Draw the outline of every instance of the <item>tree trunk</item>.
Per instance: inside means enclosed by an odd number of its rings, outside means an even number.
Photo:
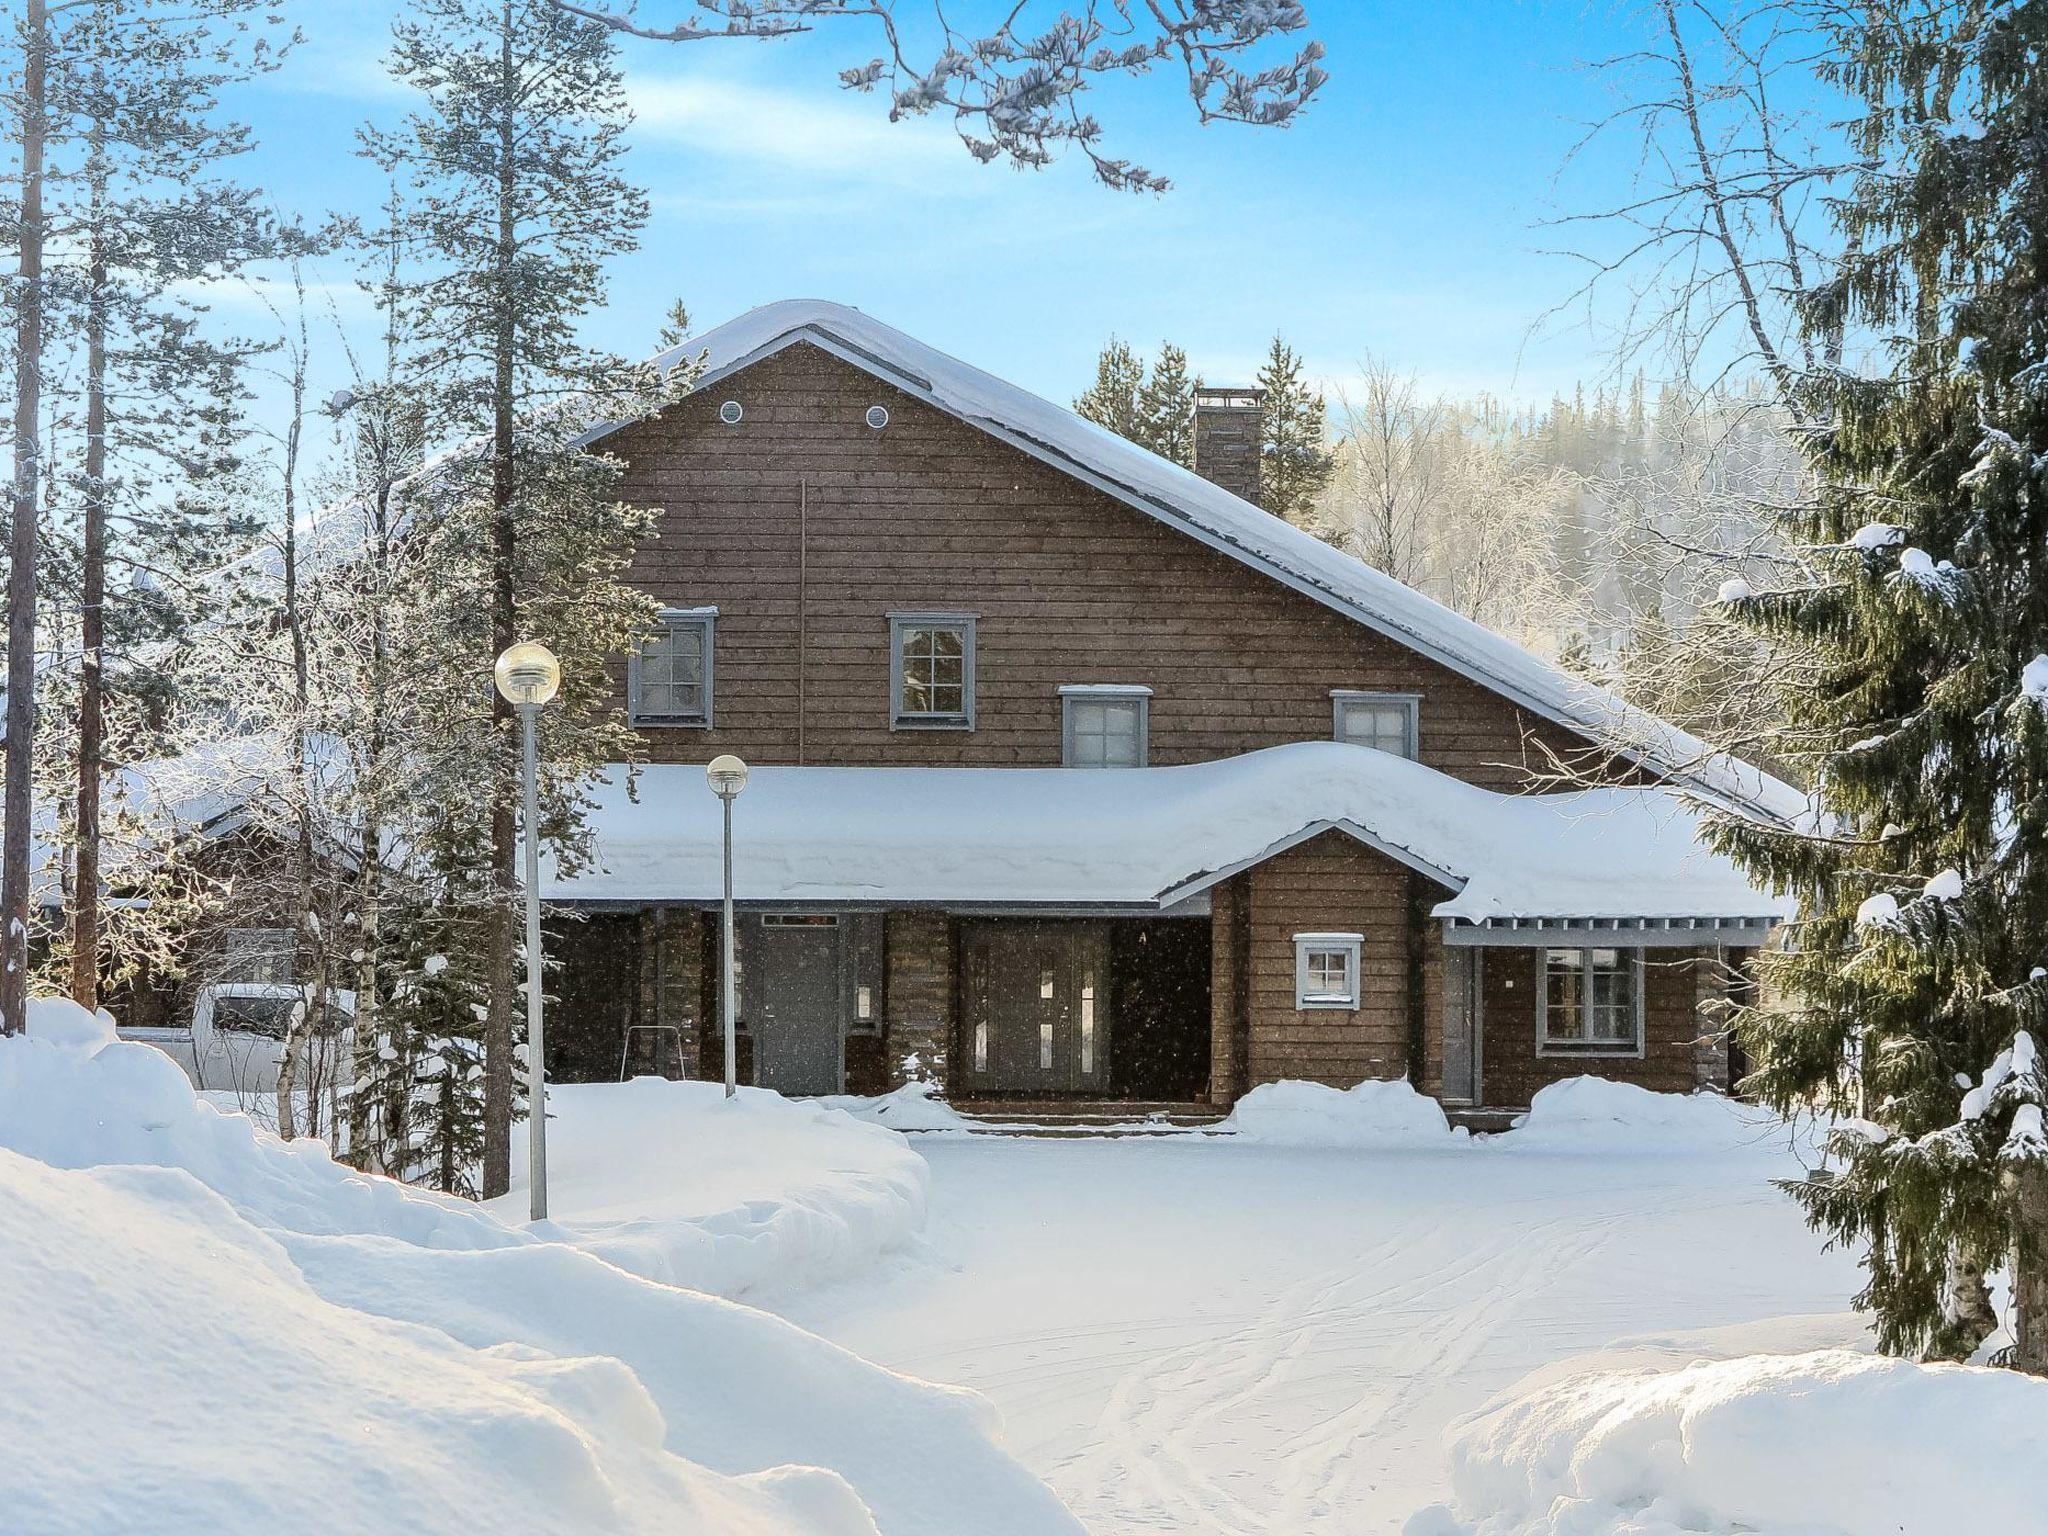
[[[30,836],[34,719],[41,383],[43,336],[44,159],[47,110],[48,17],[46,0],[26,0],[22,26],[19,253],[14,382],[15,400],[8,594],[8,641],[4,802],[0,802],[0,1036],[25,1028],[30,907]]]
[[[1930,1350],[1930,1357],[1961,1360],[1968,1358],[2000,1325],[1981,1266],[1952,1257],[1949,1263],[1943,1300],[1943,1325]]]
[[[497,305],[492,408],[492,554],[491,629],[492,659],[515,642],[514,409],[517,303],[514,284],[516,253],[515,101],[514,24],[511,0],[505,0],[501,10],[498,151]],[[513,1033],[515,953],[516,845],[510,753],[511,707],[494,688],[491,693],[496,780],[490,822],[491,896],[488,933],[482,1197],[489,1199],[508,1192],[514,1095]]]
[[[104,742],[104,620],[107,530],[106,374],[108,268],[104,256],[104,194],[106,182],[100,127],[95,124],[92,151],[90,240],[86,318],[86,404],[80,631],[81,653],[75,821],[75,867],[71,911],[71,992],[74,1002],[91,1011],[99,1006],[101,794]]]
[[[2019,1163],[2013,1174],[2015,1234],[2012,1295],[2014,1344],[2011,1361],[2014,1368],[2034,1374],[2048,1376],[2048,1163],[2033,1158]]]

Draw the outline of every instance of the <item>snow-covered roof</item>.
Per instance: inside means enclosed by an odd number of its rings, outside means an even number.
[[[1514,918],[1771,920],[1778,906],[1752,888],[1730,861],[1698,845],[1696,815],[1671,791],[1627,787],[1522,797],[1487,791],[1395,755],[1335,742],[1303,742],[1194,765],[1129,770],[757,767],[734,807],[736,899],[748,902],[926,904],[960,907],[1097,907],[1155,911],[1200,894],[1220,879],[1333,827],[1433,877],[1454,892],[1435,913],[1475,923]],[[721,895],[721,810],[698,765],[642,767],[630,794],[623,768],[610,769],[591,815],[597,867],[565,880],[548,867],[541,888],[547,901],[587,903],[708,902]]]
[[[1086,482],[1484,685],[1541,717],[1557,722],[1679,780],[1718,804],[1790,820],[1805,809],[1805,798],[1792,787],[1591,685],[1208,480],[1013,384],[966,364],[848,306],[820,300],[791,300],[764,305],[669,349],[654,360],[665,368],[702,360],[695,391],[799,342],[814,345]],[[592,442],[628,424],[616,421],[585,435]]]

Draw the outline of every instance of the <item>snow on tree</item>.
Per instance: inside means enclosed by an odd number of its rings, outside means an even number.
[[[2048,375],[2048,316],[2040,251],[2048,237],[2048,153],[2037,127],[2048,107],[2048,7],[1925,3],[1874,11],[1844,8],[1828,18],[1830,75],[1861,98],[1860,172],[1839,211],[1850,251],[1839,281],[1810,300],[1808,322],[1829,337],[1845,327],[1889,351],[1890,370],[1872,377],[1826,368],[1802,377],[1818,496],[1785,515],[1787,541],[1809,549],[1817,579],[1731,598],[1730,611],[1762,631],[1812,648],[1817,674],[1786,697],[1785,754],[1810,767],[1815,798],[1809,823],[1790,830],[1725,820],[1719,840],[1764,882],[1799,899],[1800,915],[1769,967],[1781,1002],[1738,1018],[1755,1069],[1750,1086],[1775,1106],[1847,1112],[1827,1169],[1794,1188],[1816,1228],[1863,1249],[1880,1341],[1887,1350],[1963,1356],[1980,1343],[1989,1320],[1981,1275],[2011,1268],[2015,1365],[2048,1371],[2048,1144],[2042,1136],[2043,1078],[2036,1047],[2048,1003],[2048,703],[2031,684],[2048,649]]]
[[[1146,4],[1135,17],[1127,0],[1092,0],[1074,9],[1003,6],[1000,21],[986,32],[961,27],[936,0],[921,25],[893,0],[660,0],[644,18],[634,0],[619,11],[580,0],[551,0],[561,11],[623,33],[668,42],[779,38],[813,30],[828,19],[866,22],[886,51],[839,74],[843,87],[862,92],[887,91],[890,119],[948,116],[966,151],[983,164],[1001,160],[1021,169],[1041,169],[1068,148],[1084,154],[1103,185],[1122,190],[1164,192],[1167,179],[1101,148],[1103,129],[1080,100],[1099,83],[1178,65],[1198,121],[1284,127],[1325,83],[1322,45],[1314,40],[1261,66],[1255,57],[1263,47],[1307,28],[1307,10],[1300,0],[1201,0],[1195,4]]]
[[[1265,392],[1261,484],[1261,501],[1266,510],[1302,527],[1310,523],[1316,500],[1334,471],[1334,459],[1327,445],[1325,398],[1302,378],[1302,360],[1281,336],[1276,335],[1256,381]]]
[[[422,0],[395,29],[392,74],[422,99],[400,128],[367,133],[368,150],[398,179],[412,236],[401,301],[437,437],[469,440],[408,483],[405,536],[411,556],[436,571],[433,600],[417,632],[435,673],[426,685],[450,744],[441,810],[473,859],[493,873],[486,928],[485,1131],[481,1193],[490,1197],[507,1188],[514,1089],[517,783],[511,710],[487,683],[494,656],[520,638],[540,638],[564,659],[563,693],[543,718],[543,755],[555,793],[547,830],[573,856],[573,783],[601,762],[631,760],[636,741],[612,699],[604,660],[638,645],[653,625],[652,605],[622,582],[627,553],[651,528],[650,514],[615,501],[618,465],[574,446],[576,432],[596,419],[637,415],[659,400],[655,380],[577,344],[575,325],[604,298],[603,260],[630,247],[646,215],[645,197],[620,174],[628,119],[611,31],[542,0]]]

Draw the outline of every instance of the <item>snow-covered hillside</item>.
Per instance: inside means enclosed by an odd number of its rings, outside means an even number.
[[[975,1396],[898,1377],[765,1313],[631,1275],[580,1248],[530,1235],[476,1207],[350,1173],[311,1141],[288,1145],[197,1100],[178,1066],[147,1046],[121,1043],[71,1004],[37,1004],[30,1037],[0,1040],[0,1335],[9,1340],[0,1409],[0,1527],[38,1534],[327,1531],[705,1532],[823,1536],[1077,1533],[1079,1528],[1044,1485],[996,1445],[994,1414]]]

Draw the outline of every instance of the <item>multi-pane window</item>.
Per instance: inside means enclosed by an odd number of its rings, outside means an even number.
[[[1362,935],[1338,933],[1296,935],[1297,1008],[1357,1008],[1359,998],[1359,970]]]
[[[1335,739],[1413,759],[1416,755],[1418,701],[1414,696],[1335,689],[1332,694]]]
[[[1061,688],[1063,714],[1063,760],[1068,767],[1095,768],[1143,767],[1147,761],[1149,700],[1150,690],[1139,686],[1073,685]]]
[[[972,729],[974,702],[974,617],[958,614],[891,614],[893,725],[900,728]]]
[[[659,617],[657,628],[645,641],[629,667],[629,691],[632,721],[635,725],[708,727],[712,720],[713,610],[664,610]]]
[[[1562,948],[1546,950],[1543,959],[1543,1047],[1547,1050],[1591,1052],[1636,1052],[1641,1046],[1642,959],[1640,950],[1624,948]]]
[[[235,927],[223,931],[213,977],[219,982],[275,984],[290,983],[294,978],[297,943],[294,929],[279,927]]]

